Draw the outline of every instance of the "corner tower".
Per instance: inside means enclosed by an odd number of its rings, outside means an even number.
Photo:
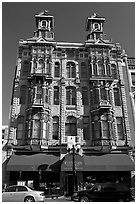
[[[103,33],[103,27],[105,19],[105,18],[100,16],[95,13],[93,16],[87,18],[86,25],[86,31],[88,31],[87,39],[88,41],[93,40],[102,39]]]
[[[54,26],[54,17],[48,14],[48,11],[45,10],[45,11],[39,14],[36,14],[35,16],[36,22],[36,26],[37,30],[34,33],[35,37],[42,37],[46,39],[47,40],[53,40],[54,38],[54,32],[53,34]]]

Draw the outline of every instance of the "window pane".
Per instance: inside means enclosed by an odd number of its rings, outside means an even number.
[[[54,87],[54,103],[55,105],[59,105],[59,87]]]
[[[111,68],[112,76],[113,78],[117,78],[117,74],[116,65],[115,64],[111,64]]]
[[[107,93],[105,88],[103,87],[101,88],[100,89],[101,99],[103,100],[107,100]]]
[[[86,78],[87,76],[87,69],[86,64],[87,63],[83,62],[81,64],[81,76],[82,78]]]
[[[34,127],[33,138],[40,138],[40,121],[39,120],[35,120],[34,123]]]
[[[60,73],[60,66],[59,62],[55,62],[55,63],[54,76],[57,77],[59,77]]]
[[[24,61],[23,63],[22,76],[27,76],[30,70],[30,65],[29,61]]]
[[[123,140],[124,138],[123,129],[122,118],[120,117],[118,117],[116,118],[117,124],[118,138],[119,139]]]
[[[119,88],[115,88],[113,89],[114,91],[114,96],[115,104],[116,106],[120,106],[121,105],[120,98]]]
[[[66,90],[66,104],[69,105],[75,105],[76,103],[76,89],[73,87],[67,87]]]
[[[25,104],[26,102],[26,95],[27,87],[23,85],[22,87],[21,85],[20,92],[20,104]]]
[[[82,99],[83,105],[88,105],[88,88],[86,87],[82,87]]]
[[[131,75],[132,81],[132,85],[135,86],[135,73],[132,72]]]

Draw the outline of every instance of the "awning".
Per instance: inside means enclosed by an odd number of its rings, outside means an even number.
[[[73,155],[71,154],[67,154],[63,159],[61,167],[61,171],[72,171],[73,169]],[[75,154],[74,158],[75,164],[75,170],[78,171],[83,171],[84,167],[84,162],[83,157],[78,154]]]
[[[59,159],[59,157],[57,156],[45,154],[41,154],[27,155],[17,155],[13,154],[10,159],[7,165],[7,170],[10,171],[38,171],[38,167],[43,164],[48,166],[47,167],[47,168],[51,168],[49,167],[54,165],[53,164],[57,162]]]
[[[87,156],[85,155],[83,156],[85,165],[84,170],[85,171],[134,171],[135,169],[135,167],[134,163],[129,156],[130,155],[124,154],[104,154],[106,155],[96,156]]]

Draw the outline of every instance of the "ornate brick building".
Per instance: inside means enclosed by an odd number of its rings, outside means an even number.
[[[35,16],[36,22],[36,30],[33,37],[26,40],[20,40],[12,94],[10,120],[8,143],[7,151],[9,156],[14,152],[15,156],[25,154],[30,155],[38,153],[52,154],[61,160],[67,154],[69,146],[73,143],[80,155],[90,156],[95,153],[102,154],[106,153],[110,155],[114,150],[120,154],[127,153],[131,142],[131,137],[129,123],[129,118],[127,110],[127,102],[125,85],[125,81],[123,73],[127,68],[127,56],[121,47],[119,43],[114,43],[105,39],[103,29],[105,18],[95,14],[87,19],[86,24],[87,38],[84,43],[58,42],[54,40],[54,17],[50,15],[45,11]],[[64,174],[65,181],[61,175],[60,177],[61,183],[65,183],[65,191],[69,194],[71,179],[69,175]],[[10,171],[15,171],[12,165],[12,155],[7,169]],[[16,171],[27,171],[17,168]],[[123,167],[120,168],[121,174],[124,170]],[[40,164],[46,163],[46,156],[44,161]],[[69,166],[67,171],[72,171]],[[80,176],[82,182],[84,177]],[[127,173],[132,169],[128,168]],[[101,171],[96,169],[95,171]]]

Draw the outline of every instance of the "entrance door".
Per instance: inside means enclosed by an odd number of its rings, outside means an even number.
[[[66,176],[65,180],[66,192],[68,196],[71,196],[73,193],[73,176],[74,175],[70,174]]]

